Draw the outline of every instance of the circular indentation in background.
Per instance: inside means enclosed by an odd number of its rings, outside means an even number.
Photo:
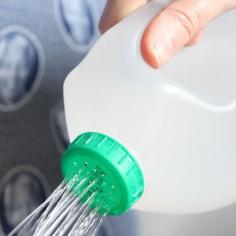
[[[0,188],[0,221],[3,231],[7,234],[12,230],[35,209],[42,203],[45,201],[49,194],[49,186],[43,174],[39,170],[34,167],[30,166],[18,166],[9,171],[4,177],[1,183]]]
[[[53,109],[51,115],[51,127],[53,135],[60,152],[63,152],[66,148],[70,142],[69,141],[68,133],[67,130],[65,114],[63,102],[62,101],[58,103],[57,103]]]
[[[44,65],[44,57],[43,50],[39,41],[34,34],[27,29],[19,26],[12,26],[5,28],[0,31],[0,110],[5,111],[10,111],[15,110],[19,108],[25,104],[33,95],[36,90],[39,86],[42,77]]]
[[[87,52],[96,40],[100,34],[97,26],[103,9],[105,4],[105,0],[54,0],[54,8],[56,20],[60,31],[65,41],[72,50],[83,53]]]

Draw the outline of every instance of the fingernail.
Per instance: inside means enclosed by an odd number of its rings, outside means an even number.
[[[145,60],[148,64],[154,68],[159,68],[169,60],[171,56],[173,56],[175,52],[173,45],[172,38],[165,27],[163,28],[161,23],[160,26],[155,25],[154,29],[151,23],[144,33],[143,36],[141,43],[141,52]]]
[[[175,50],[173,37],[170,33],[166,32],[166,29],[161,29],[163,28],[159,27],[155,34],[153,38],[152,46],[153,50],[152,48],[153,57],[155,57],[157,62],[159,63],[159,66],[161,66],[164,64],[175,54],[176,50]]]
[[[146,45],[143,45],[144,49],[146,46],[148,53],[146,52],[148,56],[148,61],[152,63],[151,66],[158,68],[167,62],[177,51],[179,47],[179,40],[181,43],[182,39],[178,40],[177,36],[179,35],[176,28],[177,28],[174,22],[168,21],[172,23],[165,23],[168,22],[165,17],[158,16],[160,17],[156,18],[153,22],[151,22],[145,31],[143,36],[144,40],[143,40]]]

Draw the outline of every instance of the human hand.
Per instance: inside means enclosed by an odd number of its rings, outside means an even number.
[[[142,55],[148,64],[154,68],[158,68],[165,63],[181,49],[182,47],[192,45],[198,42],[202,36],[203,30],[207,23],[216,17],[236,7],[236,0],[173,0],[167,7],[153,18],[144,32],[140,46]],[[101,32],[103,33],[133,11],[138,8],[148,3],[148,0],[107,0],[107,4],[100,21],[99,27]]]

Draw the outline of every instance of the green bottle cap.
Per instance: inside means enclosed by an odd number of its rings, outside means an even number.
[[[72,189],[74,189],[76,194],[80,197],[82,202],[86,202],[90,196],[94,193],[94,197],[90,207],[97,208],[100,213],[108,212],[111,215],[119,215],[127,210],[140,198],[143,193],[144,187],[144,179],[141,169],[132,154],[122,145],[112,138],[100,133],[88,132],[80,135],[71,143],[63,155],[61,163],[62,174],[67,181],[78,177],[77,184],[73,185]],[[84,184],[81,185],[82,180]]]

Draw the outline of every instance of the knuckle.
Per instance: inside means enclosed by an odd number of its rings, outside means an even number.
[[[187,7],[189,8],[170,8],[167,10],[167,14],[169,14],[173,19],[176,25],[177,24],[179,26],[180,30],[181,30],[185,31],[188,36],[189,39],[193,37],[196,32],[200,29],[200,15],[195,7],[191,6]]]

